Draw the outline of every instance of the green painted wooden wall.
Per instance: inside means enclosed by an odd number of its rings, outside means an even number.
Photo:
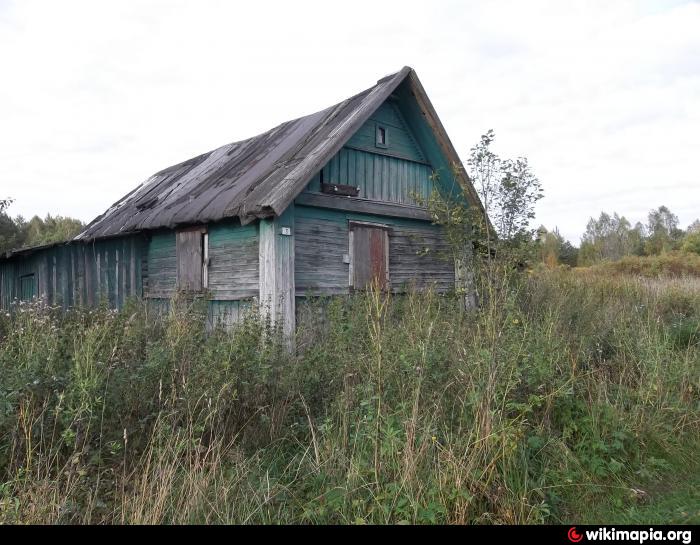
[[[388,100],[372,116],[347,143],[310,182],[305,191],[316,193],[321,191],[321,182],[356,186],[360,188],[358,198],[376,201],[416,206],[418,201],[427,199],[432,189],[431,176],[433,169],[402,113],[402,108],[396,101]],[[377,147],[376,142],[376,129],[379,124],[387,129],[387,147]]]
[[[250,298],[258,295],[258,270],[259,266],[258,249],[258,223],[242,226],[236,222],[224,222],[208,225],[210,262],[208,274],[208,283],[211,300],[236,300]],[[177,288],[176,231],[157,231],[151,235],[147,250],[147,277],[145,292],[146,298],[159,299],[172,297]]]
[[[47,248],[26,256],[18,256],[12,259],[0,262],[0,303],[3,309],[9,308],[13,301],[41,298],[51,305],[59,305],[65,308],[82,305],[91,306],[104,301],[113,308],[120,308],[128,298],[142,295],[144,240],[142,236],[131,236],[85,243],[79,242]]]
[[[411,286],[421,288],[432,286],[439,291],[446,291],[454,288],[454,265],[448,244],[440,227],[425,221],[386,217],[301,206],[297,205],[295,209],[295,283],[297,296],[342,294],[349,293],[349,264],[344,262],[344,255],[349,254],[349,221],[363,221],[384,224],[391,228],[389,238],[389,273],[392,292],[402,292]]]
[[[347,143],[346,147],[378,153],[382,153],[421,163],[426,163],[427,159],[418,142],[408,125],[402,112],[402,108],[397,101],[388,98],[371,116]],[[387,143],[386,148],[379,148],[376,143],[376,129],[378,125],[387,129]]]
[[[340,150],[323,169],[323,180],[327,183],[332,183],[356,186],[360,188],[359,197],[368,200],[416,206],[418,204],[415,195],[424,200],[429,196],[432,186],[430,180],[432,169],[429,165],[399,158],[384,154],[368,152],[345,147]],[[320,192],[321,174],[315,176],[307,187],[308,192]]]

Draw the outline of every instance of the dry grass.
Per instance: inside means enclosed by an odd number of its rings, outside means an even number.
[[[551,270],[493,284],[479,313],[461,313],[458,299],[429,292],[391,298],[381,294],[309,302],[304,315],[326,317],[301,324],[299,353],[289,358],[268,329],[253,316],[233,332],[207,335],[197,309],[178,310],[156,320],[137,304],[118,314],[105,311],[64,314],[31,305],[0,321],[0,386],[3,401],[0,425],[0,521],[30,523],[401,523],[527,523],[618,520],[639,501],[633,490],[655,490],[668,473],[689,474],[699,469],[700,403],[700,291],[697,278],[649,278]]]
[[[592,272],[602,274],[629,275],[655,278],[662,277],[670,277],[681,278],[685,277],[700,278],[700,255],[693,253],[676,251],[654,256],[627,256],[617,261],[603,263],[585,268]]]

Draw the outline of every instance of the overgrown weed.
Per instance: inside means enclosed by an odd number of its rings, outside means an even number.
[[[654,490],[671,473],[697,473],[700,424],[700,345],[700,292],[695,280],[650,280],[554,270],[525,274],[489,294],[480,312],[465,312],[458,297],[429,291],[393,297],[377,291],[351,297],[310,300],[301,311],[296,355],[289,356],[275,331],[252,311],[234,331],[208,331],[202,306],[175,303],[167,313],[155,314],[143,303],[131,300],[120,313],[101,309],[63,311],[25,303],[0,318],[0,521],[27,523],[528,523],[615,520],[654,498]]]

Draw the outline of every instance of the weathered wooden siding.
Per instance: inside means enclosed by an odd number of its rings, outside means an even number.
[[[430,179],[433,169],[409,126],[405,120],[397,103],[390,100],[383,104],[332,159],[322,168],[321,172],[314,176],[306,188],[307,193],[321,193],[321,182],[354,186],[359,188],[358,199],[388,203],[416,206],[425,201],[432,191],[433,185]],[[377,147],[376,142],[376,129],[379,124],[388,130],[388,142],[386,147]]]
[[[132,236],[85,243],[80,242],[43,249],[27,256],[20,256],[0,263],[0,303],[3,309],[7,309],[15,299],[42,298],[48,303],[66,308],[80,305],[93,306],[104,300],[111,308],[120,308],[129,297],[142,295],[143,271],[142,257],[144,249],[143,239],[139,236]],[[22,277],[33,274],[33,283],[30,298],[27,284],[23,287]]]
[[[213,329],[218,327],[229,329],[234,326],[245,318],[246,313],[250,311],[253,307],[253,301],[249,299],[247,300],[226,301],[214,300],[208,302],[208,328]]]
[[[39,250],[25,257],[19,256],[0,263],[0,304],[7,309],[13,300],[22,298],[22,277],[33,274],[31,295],[43,298],[51,304],[59,304],[65,307],[98,304],[102,298],[113,308],[120,308],[129,296],[144,296],[150,299],[168,299],[174,295],[177,283],[176,231],[162,231],[151,234],[102,240],[86,243],[80,242]],[[209,226],[209,255],[211,259],[208,275],[210,298],[219,301],[249,300],[258,295],[258,226],[254,224],[242,227],[237,223],[230,222]],[[25,281],[24,286],[28,292],[29,282]]]
[[[426,157],[404,118],[398,103],[389,99],[382,104],[372,115],[368,121],[351,137],[346,146],[352,148],[390,155],[418,162],[426,163]],[[386,148],[378,148],[376,144],[376,131],[377,125],[388,128],[388,141]]]
[[[208,284],[212,299],[221,301],[246,299],[257,296],[259,288],[258,223],[241,226],[237,224],[225,223],[209,226],[209,256],[211,260],[208,275]]]
[[[176,235],[174,231],[155,232],[149,239],[147,253],[147,266],[148,274],[145,289],[146,297],[155,299],[164,298],[170,298],[175,293],[177,277]]]
[[[296,295],[317,294],[343,294],[349,292],[349,271],[348,264],[344,263],[344,255],[349,255],[348,230],[345,215],[339,212],[296,206],[295,229],[295,273]]]
[[[31,298],[38,294],[38,285],[39,281],[45,284],[46,280],[46,273],[43,261],[37,260],[35,255],[24,258],[19,258],[11,261],[7,261],[0,263],[0,307],[3,309],[8,309],[14,300]],[[31,291],[28,280],[30,275],[33,275],[31,279]],[[26,278],[24,287],[22,285],[22,277]]]
[[[220,327],[225,329],[229,329],[234,326],[245,318],[246,313],[254,308],[254,303],[252,299],[247,300],[233,301],[227,301],[211,300],[207,302],[206,328],[210,330]],[[171,300],[163,298],[150,298],[148,301],[148,311],[157,316],[162,316],[167,315],[170,311]]]
[[[454,264],[449,244],[440,228],[421,222],[414,222],[413,224],[397,226],[390,235],[390,281],[394,291],[402,291],[413,284],[417,287],[432,285],[439,291],[447,291],[454,288]]]
[[[428,165],[385,155],[347,148],[343,148],[323,169],[323,182],[356,186],[360,188],[358,198],[400,204],[417,205],[416,196],[424,200],[429,196],[432,186],[430,179],[433,169]],[[321,174],[314,176],[306,191],[320,192]]]
[[[349,265],[344,258],[349,255],[349,221],[364,221],[385,224],[391,228],[389,239],[389,274],[392,291],[401,292],[413,283],[419,288],[433,285],[438,291],[446,291],[454,288],[454,265],[450,257],[448,244],[440,228],[427,222],[358,214],[300,206],[296,206],[295,230],[296,296],[344,294],[349,292]]]
[[[231,222],[208,225],[210,264],[208,270],[208,288],[212,300],[237,300],[258,296],[258,224],[252,224],[245,226]],[[166,231],[153,234],[148,245],[148,284],[146,292],[148,298],[169,298],[174,294],[177,284],[176,236],[174,231]]]

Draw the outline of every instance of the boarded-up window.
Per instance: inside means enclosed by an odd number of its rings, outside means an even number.
[[[36,296],[36,289],[35,274],[27,274],[29,275],[24,275],[19,278],[20,298],[23,301],[28,301],[32,299]]]
[[[177,286],[180,291],[197,292],[207,287],[208,243],[208,236],[204,228],[198,227],[196,228],[178,230],[176,240],[177,268]]]
[[[350,240],[351,260],[350,283],[354,289],[364,289],[375,283],[384,290],[389,284],[389,231],[387,227],[355,223],[350,222]]]

